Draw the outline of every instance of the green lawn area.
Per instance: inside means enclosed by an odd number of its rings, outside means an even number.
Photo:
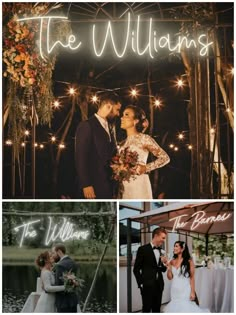
[[[13,246],[3,246],[2,249],[3,264],[10,263],[33,263],[38,255],[43,252],[49,249],[47,248],[35,248],[23,247],[21,248]],[[105,244],[100,244],[96,248],[96,250],[92,250],[88,248],[79,248],[71,250],[71,252],[69,248],[67,253],[70,257],[77,261],[97,261],[100,257]],[[116,261],[116,249],[114,246],[110,246],[108,249],[104,258],[105,261]]]

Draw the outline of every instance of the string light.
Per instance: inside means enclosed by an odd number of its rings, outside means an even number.
[[[174,144],[170,144],[169,146],[170,148],[174,148]]]
[[[25,147],[25,143],[23,141],[21,144],[22,147]]]
[[[92,103],[95,103],[93,104],[97,103],[99,99],[98,98],[96,95],[93,95],[91,98]]]
[[[65,145],[63,144],[59,144],[59,148],[62,149],[66,148],[65,147]]]
[[[181,132],[178,136],[179,139],[182,140],[184,139],[184,136]]]
[[[25,130],[24,134],[26,135],[24,136],[29,136],[30,133],[29,130]]]
[[[231,111],[229,107],[226,109],[226,112],[230,112]]]
[[[174,82],[174,86],[178,88],[178,89],[182,89],[186,86],[186,82],[181,78],[177,78]]]
[[[9,146],[13,145],[12,144],[12,141],[8,139],[9,140],[6,140],[5,144]]]
[[[131,96],[136,98],[138,96],[138,92],[134,87],[132,90],[131,88],[130,94]]]
[[[191,150],[192,150],[193,146],[192,148],[192,145],[188,145],[188,149]]]
[[[211,128],[210,131],[211,134],[214,134],[215,133],[215,129],[213,128]]]
[[[39,147],[41,148],[39,149],[42,149],[44,148],[44,145],[42,144],[41,143]]]
[[[234,76],[234,68],[233,66],[230,70],[231,75]]]
[[[76,92],[76,90],[72,87],[70,87],[68,92],[72,97]]]
[[[53,104],[54,108],[59,108],[60,106],[60,102],[57,100],[55,100]]]
[[[52,142],[55,142],[56,141],[56,137],[54,136],[52,136],[51,139]]]
[[[37,147],[38,147],[38,143],[35,143],[34,146]]]
[[[174,147],[174,151],[178,151],[180,149],[178,147]]]
[[[154,100],[154,105],[155,107],[159,107],[159,109],[162,105],[162,103],[160,99],[159,98]]]

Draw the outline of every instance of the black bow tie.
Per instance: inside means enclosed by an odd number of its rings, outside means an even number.
[[[158,249],[156,250],[161,250],[161,247],[153,246],[153,250]]]

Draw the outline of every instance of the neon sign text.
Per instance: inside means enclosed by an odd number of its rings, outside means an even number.
[[[69,219],[63,218],[63,223],[53,223],[52,217],[48,217],[49,221],[44,241],[44,245],[48,246],[50,244],[57,240],[60,241],[65,242],[69,240],[73,240],[75,239],[79,240],[88,238],[90,234],[88,230],[84,230],[78,231],[75,229],[75,225],[68,220]],[[26,222],[21,225],[14,228],[15,233],[21,232],[19,247],[22,247],[24,240],[29,239],[34,239],[38,234],[35,225],[40,224],[41,220],[32,221]]]
[[[211,216],[207,217],[205,211],[199,211],[195,213],[189,218],[194,218],[192,223],[190,227],[191,232],[192,231],[198,228],[200,225],[213,223],[216,222],[223,222],[227,220],[231,216],[230,212],[229,214],[225,213],[223,214],[219,214],[215,216]],[[180,221],[184,218],[183,217],[189,216],[187,214],[183,214],[183,215],[178,216],[171,219],[168,221],[174,221],[174,226],[173,224],[172,232],[174,232],[179,229],[184,228],[188,223],[188,221]]]
[[[130,17],[130,13],[128,13],[124,34],[124,42],[121,48],[117,48],[116,30],[111,21],[108,21],[104,34],[102,34],[96,30],[96,24],[93,24],[92,31],[92,40],[91,44],[89,37],[87,41],[89,46],[92,46],[94,52],[97,57],[101,57],[106,53],[106,49],[111,46],[116,57],[121,58],[125,55],[128,50],[139,56],[146,54],[153,59],[158,52],[162,49],[167,49],[167,51],[172,52],[180,53],[183,48],[191,49],[190,48],[198,49],[200,56],[204,56],[208,54],[208,49],[214,42],[208,42],[207,34],[202,34],[196,39],[191,39],[185,36],[179,36],[173,40],[170,34],[168,33],[163,36],[158,36],[157,31],[154,27],[152,18],[149,19],[147,28],[148,30],[148,34],[145,39],[145,44],[141,43],[141,39],[140,30],[142,21],[140,20],[140,16],[137,17],[137,21],[133,25]],[[59,40],[53,41],[50,35],[51,34],[52,20],[59,20],[63,21],[69,19],[65,16],[37,16],[35,17],[29,17],[16,20],[20,22],[31,20],[34,20],[40,22],[39,48],[41,57],[45,60],[45,55],[48,55],[53,52],[54,48],[59,45],[70,50],[77,50],[84,44],[72,33],[64,43]],[[100,49],[97,46],[97,41],[102,42]],[[44,38],[46,38],[46,45],[43,45]],[[43,27],[45,23],[46,30],[44,27]]]

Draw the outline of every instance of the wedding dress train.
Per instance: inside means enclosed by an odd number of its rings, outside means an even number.
[[[120,148],[121,150],[128,147],[130,151],[134,151],[138,153],[138,164],[146,165],[146,169],[147,173],[148,173],[157,168],[165,166],[170,161],[169,157],[165,151],[159,146],[153,138],[146,134],[138,133],[140,134],[132,135],[128,136],[124,144]],[[124,190],[122,195],[122,199],[153,199],[152,189],[148,174],[144,174],[140,175],[137,175],[135,179],[130,179],[130,181],[123,181]],[[158,159],[152,162],[147,164],[148,154],[151,153]]]
[[[180,273],[180,267],[176,269],[173,265],[172,267],[172,271],[173,277],[171,285],[171,301],[163,308],[163,312],[166,313],[204,313],[209,312],[209,310],[200,308],[195,302],[190,300],[191,287],[190,286],[190,278],[186,278],[183,274]]]

